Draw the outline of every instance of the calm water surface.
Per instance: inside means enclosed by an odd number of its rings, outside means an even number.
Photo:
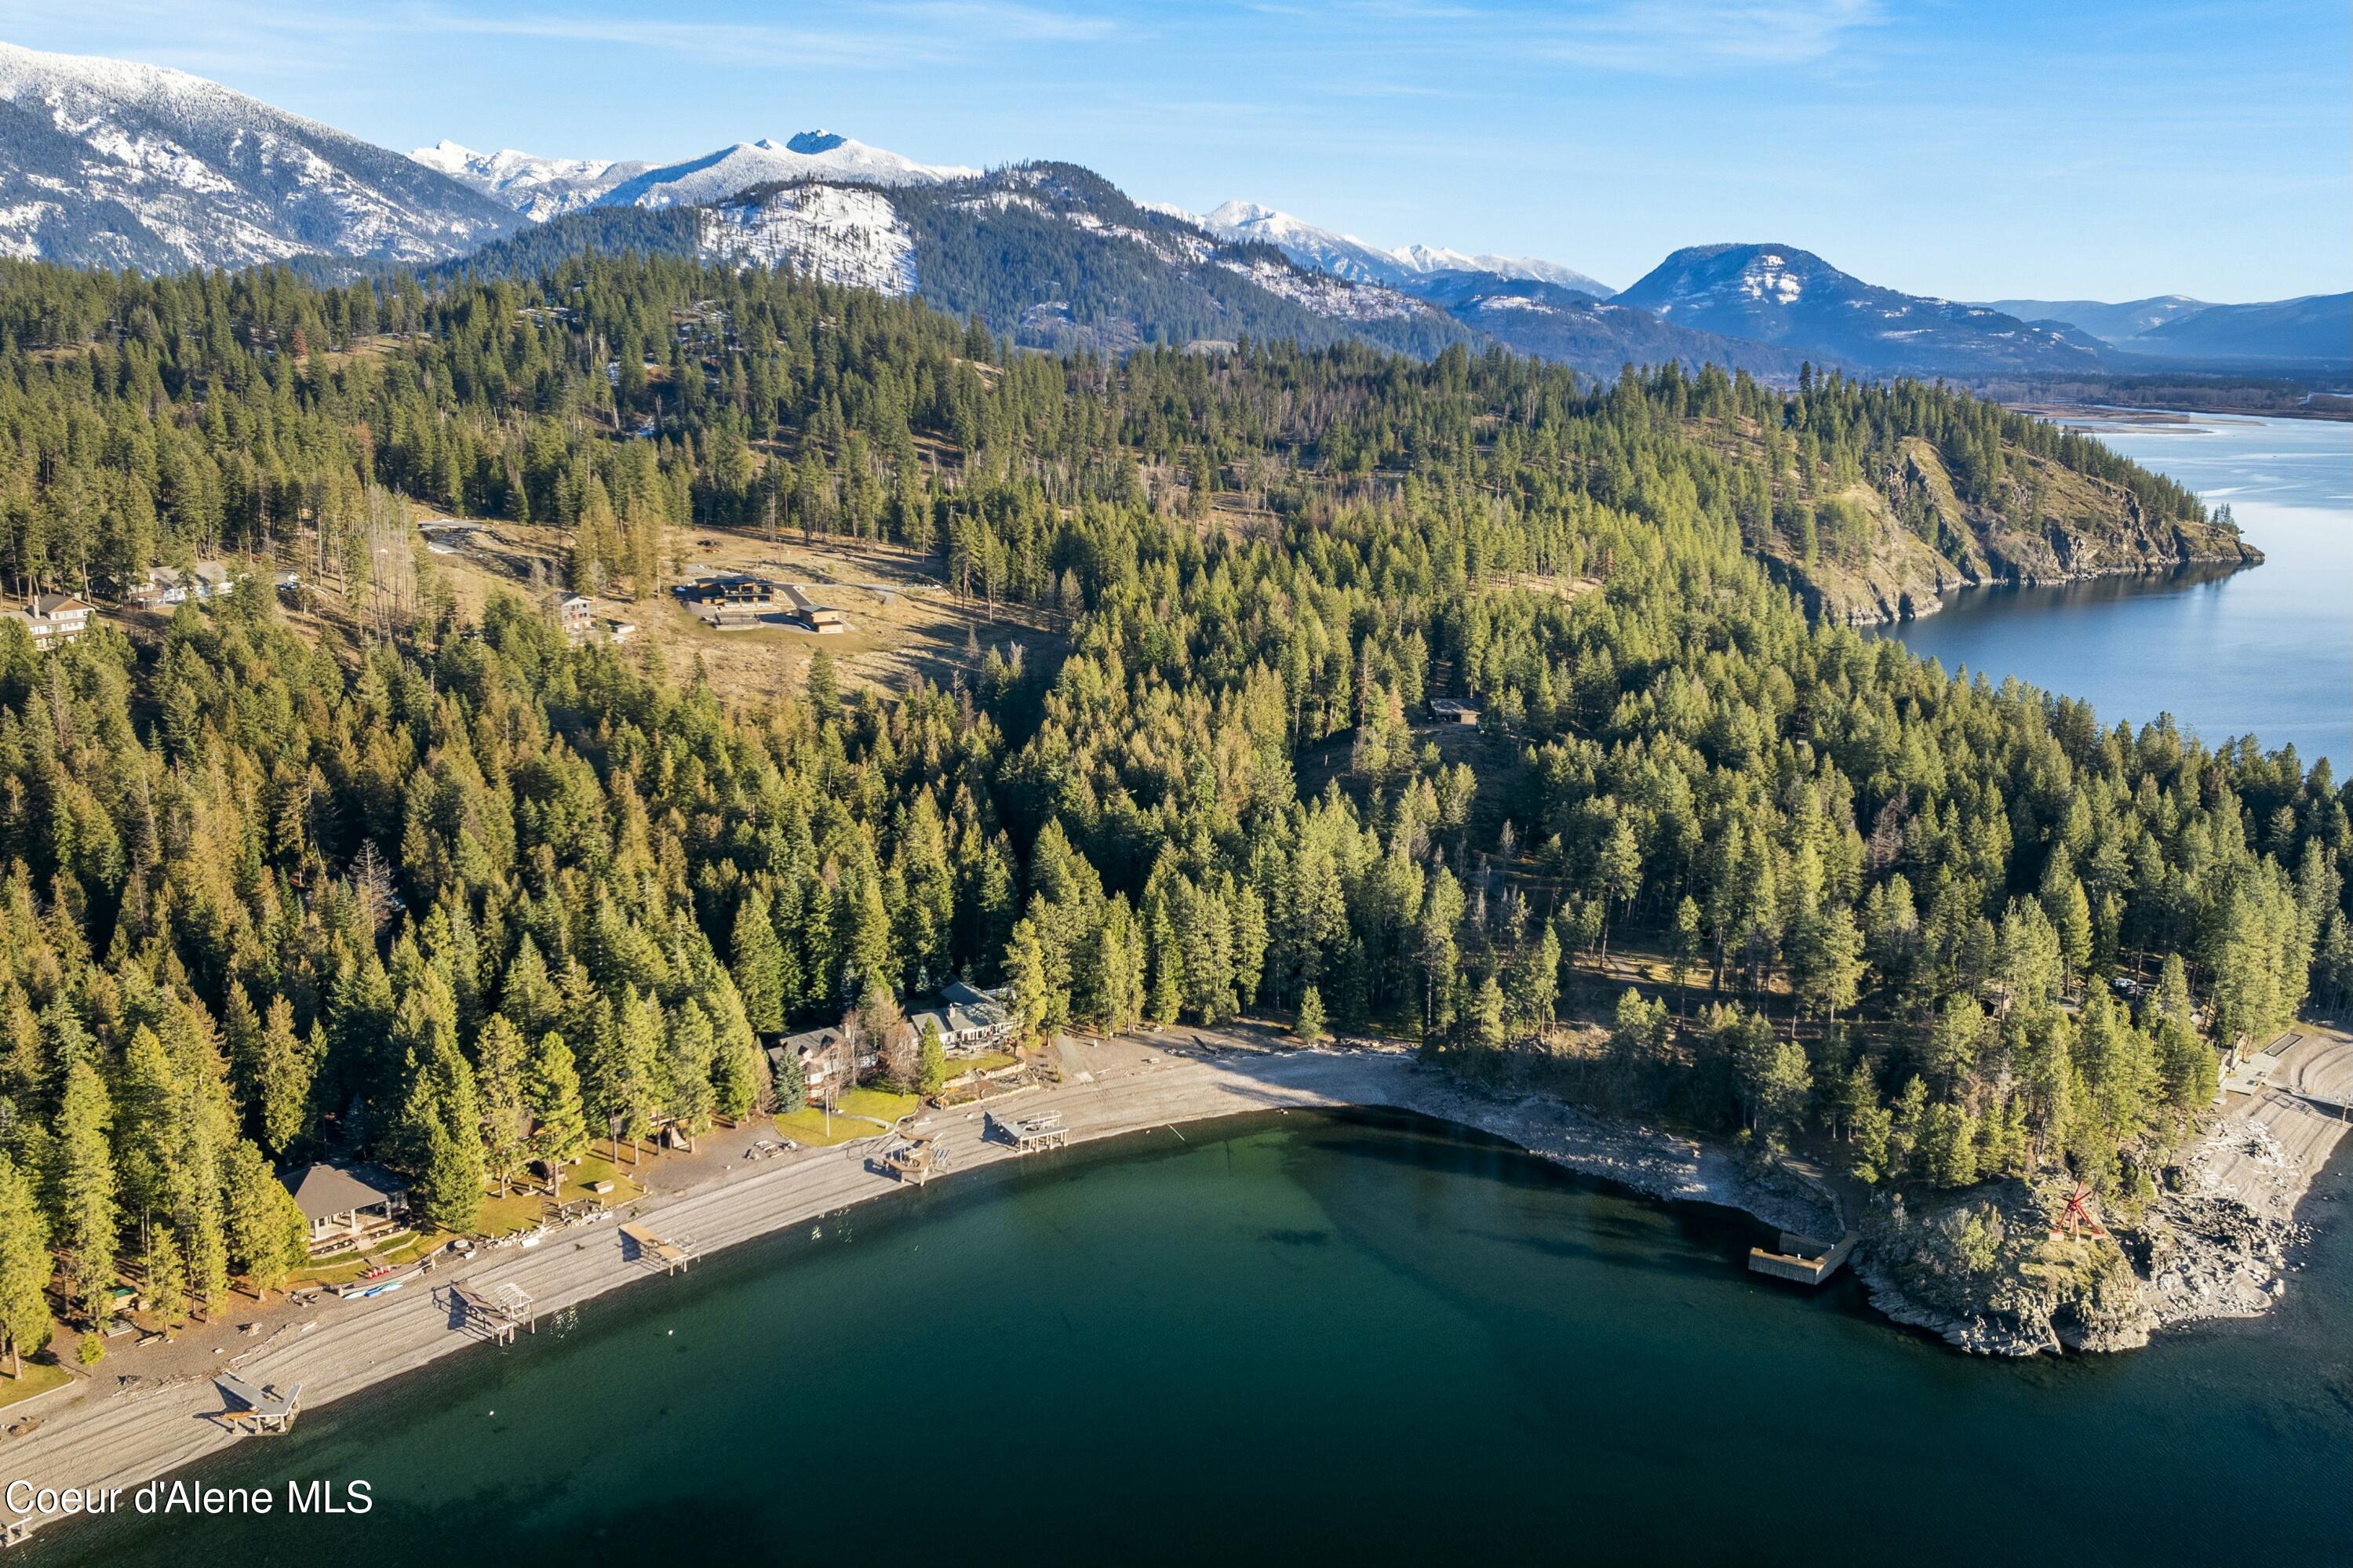
[[[2193,425],[2105,427],[2093,431],[2105,445],[2187,487],[2212,505],[2230,504],[2245,538],[2266,553],[2261,567],[2227,574],[2212,569],[2030,589],[1985,588],[1947,596],[1943,613],[1890,629],[1915,651],[1999,680],[2010,675],[2094,703],[2105,722],[2144,723],[2166,711],[2213,745],[2253,732],[2267,750],[2293,742],[2307,764],[2326,755],[2341,783],[2353,761],[2353,425],[2316,421],[2200,416]]]
[[[378,1504],[364,1520],[120,1521],[54,1532],[23,1554],[27,1564],[348,1562],[496,1564],[1219,1561],[2001,1563],[2346,1563],[2353,1550],[2353,1276],[2344,1161],[2326,1175],[2312,1212],[2320,1235],[2273,1318],[2197,1330],[2131,1356],[2012,1363],[1969,1359],[1871,1316],[1849,1285],[1810,1295],[1744,1272],[1753,1226],[1726,1212],[1638,1201],[1461,1131],[1402,1115],[1292,1113],[1166,1131],[955,1180],[700,1263],[691,1277],[636,1285],[507,1352],[476,1349],[398,1384],[309,1413],[290,1438],[245,1443],[198,1470],[213,1485],[366,1477]]]

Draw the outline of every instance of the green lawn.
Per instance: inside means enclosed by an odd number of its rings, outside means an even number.
[[[47,1392],[70,1381],[71,1375],[63,1365],[26,1360],[21,1375],[9,1375],[4,1363],[0,1363],[0,1408]]]
[[[919,1097],[861,1088],[843,1092],[828,1129],[826,1112],[815,1107],[774,1118],[777,1135],[811,1147],[828,1146],[878,1134],[887,1125],[915,1110]]]
[[[1002,1053],[989,1053],[971,1058],[950,1058],[950,1067],[953,1074],[959,1076],[965,1073],[995,1071],[1014,1065],[1016,1059],[1012,1055]]]

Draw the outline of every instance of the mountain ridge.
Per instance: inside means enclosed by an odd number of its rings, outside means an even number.
[[[1978,374],[1999,372],[2076,373],[2101,368],[2104,355],[2097,339],[2060,323],[2030,323],[1989,308],[1907,293],[1857,279],[1802,247],[1775,243],[1727,242],[1678,248],[1617,299],[1719,335],[1787,346],[1817,360],[1873,373]]]
[[[410,263],[434,260],[510,233],[521,221],[513,212],[447,176],[336,130],[185,72],[97,57],[52,54],[0,45],[0,253],[148,271],[280,261],[317,251]]]

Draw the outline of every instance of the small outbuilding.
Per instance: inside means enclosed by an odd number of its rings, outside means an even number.
[[[1432,698],[1428,704],[1432,719],[1437,722],[1475,726],[1481,721],[1482,712],[1480,708],[1471,703],[1451,698]]]

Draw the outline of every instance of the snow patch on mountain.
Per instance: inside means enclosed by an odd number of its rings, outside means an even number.
[[[833,285],[867,289],[900,298],[913,293],[915,286],[914,237],[883,192],[824,184],[804,184],[784,187],[758,197],[732,200],[705,209],[700,221],[699,242],[704,253],[713,258],[773,267],[786,266]]]
[[[1384,287],[1348,281],[1327,273],[1306,270],[1261,253],[1255,257],[1220,257],[1217,264],[1272,293],[1327,319],[1365,321],[1400,319],[1428,307]]]
[[[481,153],[447,138],[432,147],[414,150],[409,158],[512,207],[534,222],[542,222],[594,204],[611,188],[649,169],[649,163],[586,158],[547,158],[511,149]]]
[[[77,263],[159,269],[192,266],[240,266],[320,252],[419,262],[457,253],[513,229],[516,220],[503,208],[443,175],[334,130],[183,72],[117,60],[49,54],[0,43],[0,250]]]
[[[1452,272],[1482,273],[1509,279],[1549,282],[1606,299],[1612,291],[1604,284],[1561,264],[1537,258],[1467,253],[1448,247],[1413,244],[1385,250],[1355,237],[1315,226],[1290,214],[1255,203],[1229,200],[1202,217],[1187,218],[1223,238],[1270,244],[1301,265],[1354,280],[1413,289],[1429,279]]]

